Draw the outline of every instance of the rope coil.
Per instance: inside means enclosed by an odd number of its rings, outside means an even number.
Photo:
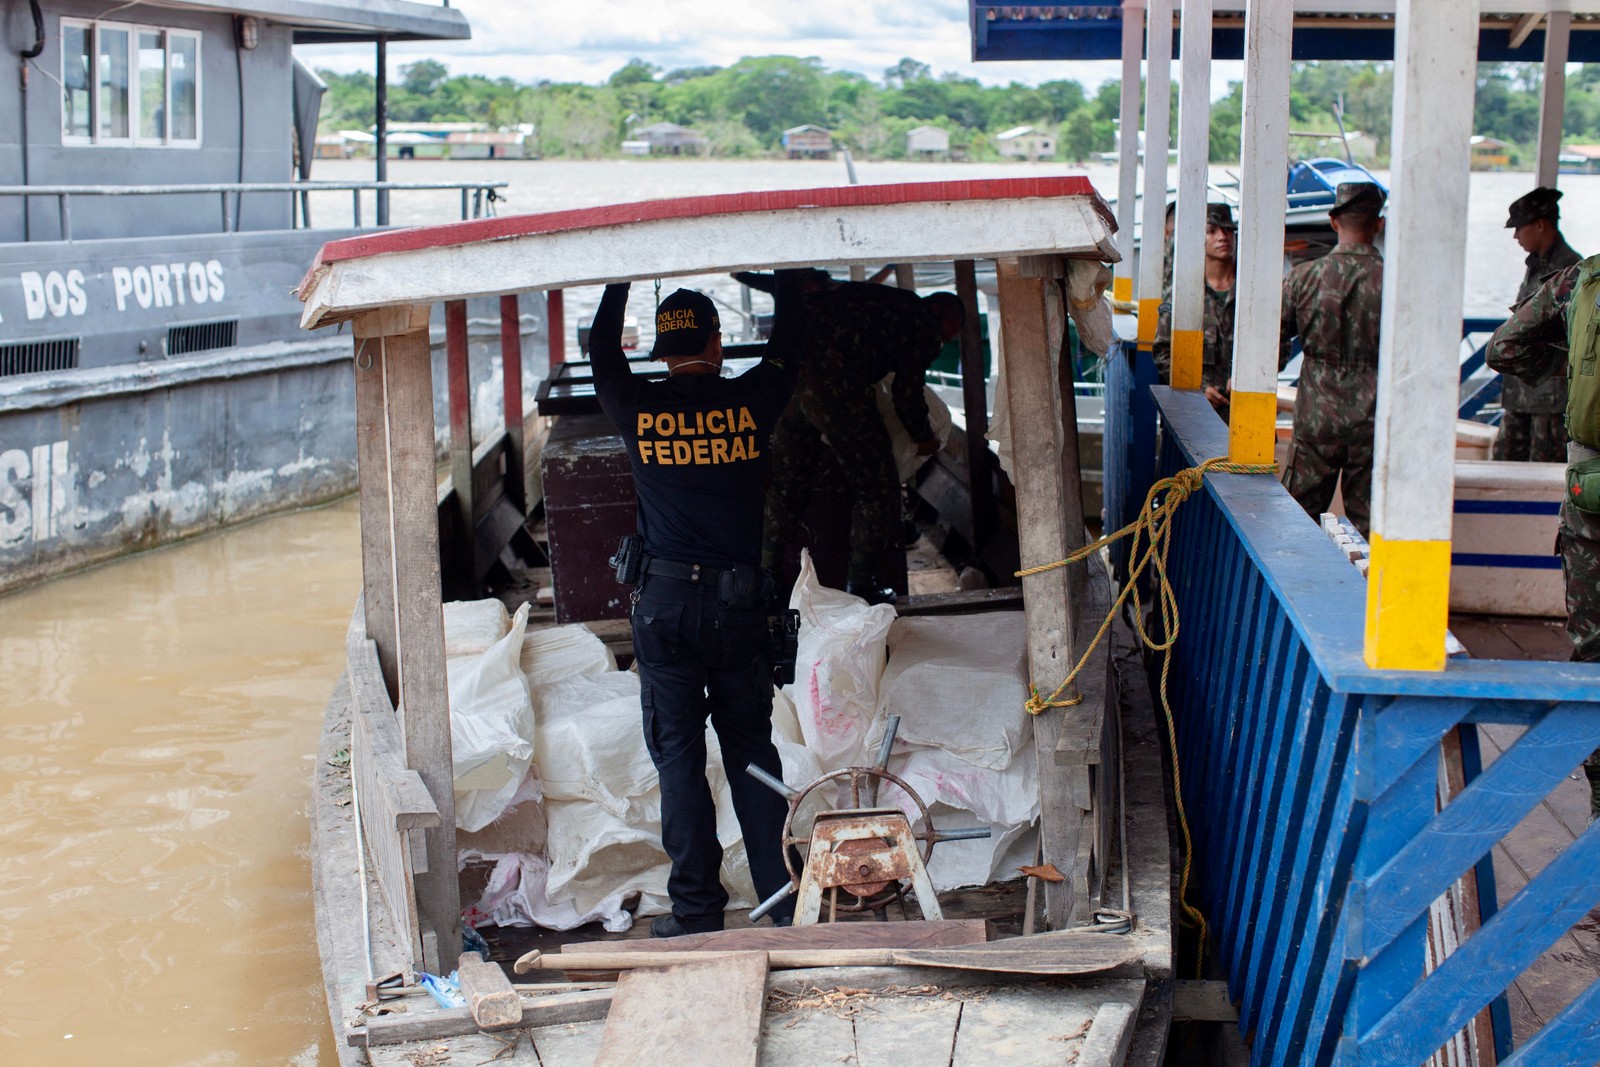
[[[1127,526],[1077,550],[1064,559],[1015,571],[1016,578],[1035,575],[1083,561],[1104,547],[1130,536],[1128,575],[1101,626],[1065,679],[1045,698],[1033,684],[1025,705],[1029,713],[1037,716],[1050,708],[1065,708],[1081,704],[1081,695],[1064,697],[1111,628],[1118,613],[1131,597],[1134,627],[1141,644],[1150,651],[1163,654],[1159,691],[1171,752],[1175,797],[1183,844],[1183,860],[1179,886],[1179,904],[1184,923],[1198,931],[1199,959],[1204,961],[1208,936],[1208,923],[1200,909],[1187,900],[1194,852],[1183,796],[1174,720],[1167,693],[1171,657],[1167,654],[1176,643],[1180,626],[1176,598],[1168,570],[1173,518],[1180,504],[1202,488],[1206,473],[1277,474],[1277,464],[1243,464],[1218,456],[1154,482],[1136,519]],[[1138,586],[1145,571],[1153,571],[1160,638],[1151,636],[1146,627]]]

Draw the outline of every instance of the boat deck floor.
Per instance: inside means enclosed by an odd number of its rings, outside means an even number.
[[[1588,825],[1589,785],[1581,768],[1572,773],[1493,849],[1497,902],[1503,906],[1562,851],[1571,846]],[[1552,946],[1507,992],[1515,1043],[1520,1044],[1600,977],[1600,909],[1596,909]],[[1567,661],[1571,650],[1561,619],[1458,615],[1450,619],[1451,630],[1475,658],[1538,661]],[[1526,728],[1509,725],[1487,725],[1479,728],[1483,762],[1486,767],[1513,745]]]

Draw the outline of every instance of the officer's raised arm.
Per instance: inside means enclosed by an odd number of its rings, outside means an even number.
[[[590,334],[590,359],[595,385],[596,394],[604,407],[618,399],[621,392],[635,384],[621,342],[625,311],[630,289],[630,283],[615,283],[607,286],[592,323]]]

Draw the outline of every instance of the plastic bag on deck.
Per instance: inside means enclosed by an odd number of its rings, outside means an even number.
[[[480,654],[446,660],[457,828],[478,831],[503,814],[525,777],[534,753],[532,711],[527,684],[518,663],[529,610],[526,604],[517,611],[509,632]]]
[[[890,372],[874,386],[874,398],[889,434],[899,480],[903,483],[911,479],[920,467],[932,457],[919,455],[916,444],[900,420],[894,406],[892,386],[895,375]],[[934,436],[942,448],[948,441],[952,426],[951,412],[945,402],[929,386],[924,386],[924,397],[928,409],[930,425]]]
[[[1112,282],[1113,272],[1110,268],[1095,260],[1068,259],[1068,293],[1069,313],[1078,330],[1080,348],[1084,353],[1103,358],[1108,352],[1114,336],[1111,307],[1102,295]]]
[[[896,614],[892,605],[867,605],[862,599],[819,584],[809,552],[802,551],[801,572],[789,603],[801,616],[795,679],[783,692],[793,701],[804,740],[825,771],[865,762],[865,737],[878,704],[879,681],[884,671],[887,634]]]
[[[617,671],[615,655],[596,634],[580,623],[532,630],[525,635],[521,651],[521,665],[531,689],[575,677],[599,675]]]

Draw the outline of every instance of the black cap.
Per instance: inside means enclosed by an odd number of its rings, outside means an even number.
[[[651,353],[652,359],[697,355],[703,352],[710,341],[720,331],[720,320],[714,304],[704,293],[687,289],[678,289],[660,303],[656,316],[656,338]]]
[[[1376,213],[1382,208],[1386,200],[1386,194],[1380,186],[1371,182],[1347,182],[1337,185],[1334,204],[1329,211],[1330,218],[1334,217],[1348,209],[1359,209]]]
[[[1207,225],[1230,230],[1237,230],[1237,225],[1234,219],[1230,206],[1224,203],[1208,203],[1206,217]]]
[[[1547,187],[1539,187],[1513,201],[1509,207],[1509,215],[1506,228],[1518,228],[1540,219],[1548,219],[1553,223],[1559,221],[1559,209],[1558,202],[1563,195],[1560,190]]]

